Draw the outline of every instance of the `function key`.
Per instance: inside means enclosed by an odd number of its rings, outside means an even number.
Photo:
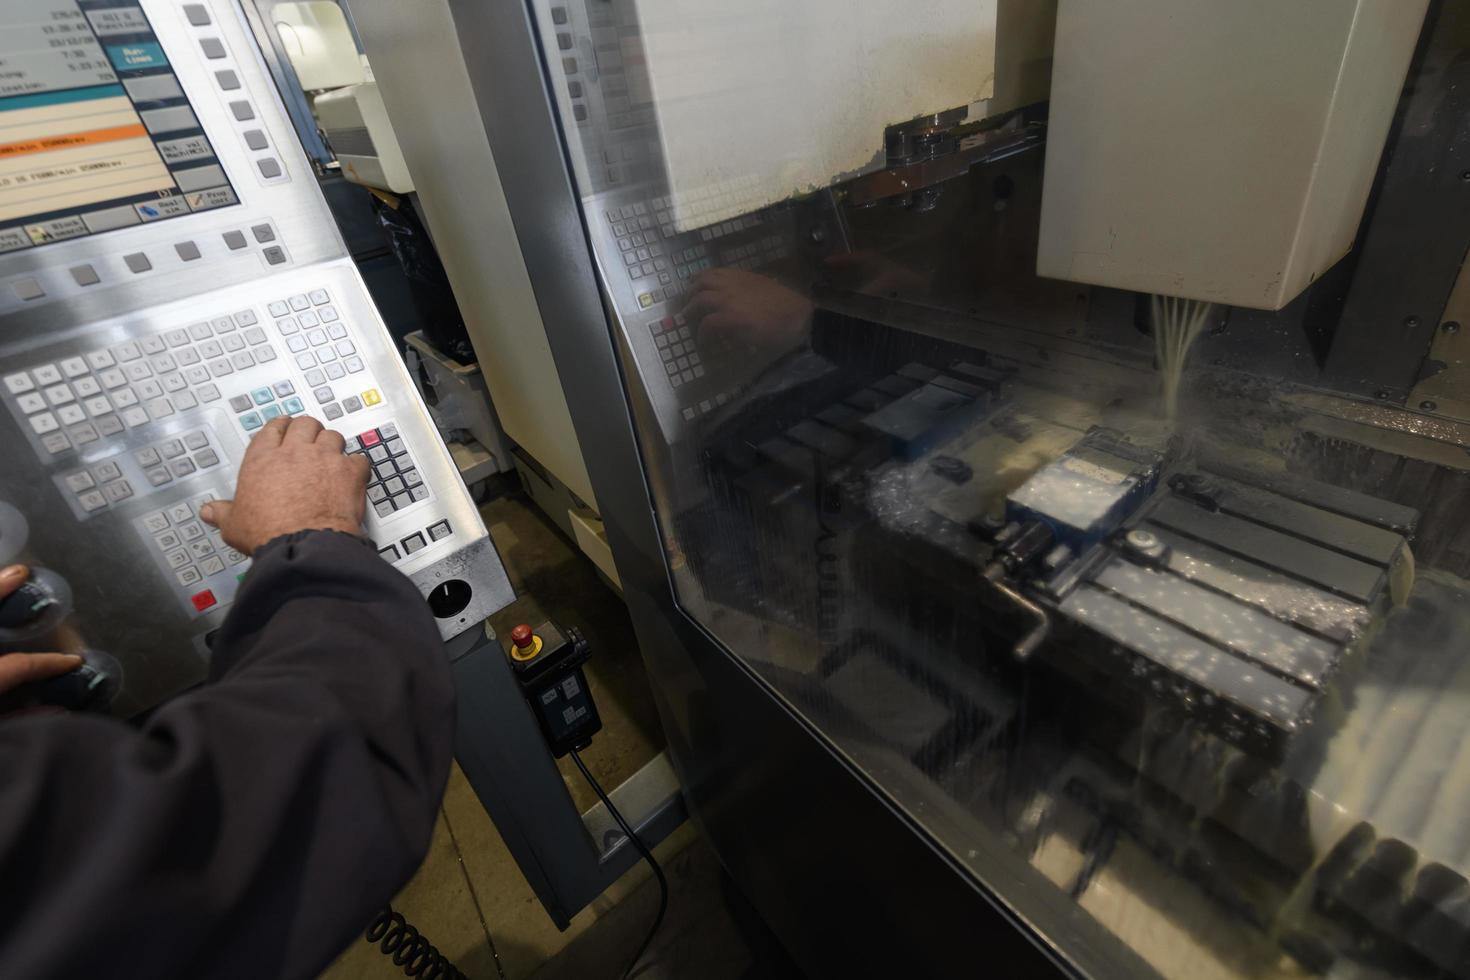
[[[366,449],[379,444],[381,440],[378,432],[374,430],[370,430],[359,435],[358,440],[362,448]]]
[[[427,547],[427,543],[421,533],[415,533],[401,540],[405,554],[411,555],[424,548]]]
[[[184,5],[183,10],[190,25],[198,27],[207,26],[211,23],[210,13],[205,5],[200,3],[189,3]]]
[[[191,602],[197,611],[203,612],[211,608],[217,604],[217,599],[211,590],[204,590],[191,596]]]
[[[284,380],[274,383],[273,390],[277,397],[284,398],[295,393],[294,384],[288,380]]]
[[[445,520],[437,523],[428,528],[429,537],[434,541],[438,541],[448,537],[453,533],[449,521]]]
[[[391,562],[397,562],[401,557],[396,545],[391,544],[379,549],[378,553],[385,559]]]

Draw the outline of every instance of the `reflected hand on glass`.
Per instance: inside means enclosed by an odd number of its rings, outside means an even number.
[[[683,310],[684,315],[694,324],[702,346],[760,352],[785,351],[800,345],[809,333],[814,307],[809,299],[769,277],[740,269],[720,268],[706,271],[697,278],[693,295]]]
[[[864,250],[856,252],[832,255],[823,260],[823,266],[833,277],[836,285],[865,295],[875,296],[912,295],[927,292],[931,284],[931,276],[916,271],[899,263],[877,251]]]
[[[4,698],[28,685],[61,676],[81,666],[83,662],[80,656],[48,652],[44,653],[11,653],[0,656],[0,698]],[[29,569],[22,565],[12,565],[0,570],[0,600],[5,599],[27,582],[30,574]]]

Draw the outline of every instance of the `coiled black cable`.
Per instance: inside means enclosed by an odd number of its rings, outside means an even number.
[[[401,968],[406,976],[428,980],[467,980],[466,976],[448,960],[400,913],[393,910],[391,906],[385,906],[366,929],[365,938],[368,943],[378,945],[383,954],[392,956],[393,963]]]
[[[570,754],[575,764],[594,792],[607,809],[634,848],[650,866],[660,888],[660,898],[658,910],[653,924],[622,975],[622,980],[629,980],[635,968],[657,933],[665,916],[669,898],[668,883],[660,866],[651,852],[632,829],[618,810],[580,757],[578,750],[574,749]]]

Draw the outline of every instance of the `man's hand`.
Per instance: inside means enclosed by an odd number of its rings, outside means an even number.
[[[0,698],[28,684],[43,681],[66,674],[82,665],[82,657],[55,653],[15,653],[0,656]],[[29,569],[21,565],[14,565],[0,569],[0,600],[6,598],[23,585],[29,579]]]
[[[795,291],[764,275],[737,269],[717,268],[702,273],[695,282],[694,293],[682,313],[696,323],[700,342],[751,352],[786,351],[801,344],[809,332],[813,311],[812,302]]]
[[[308,416],[280,417],[269,422],[253,438],[239,470],[235,500],[208,502],[201,511],[202,519],[221,530],[224,541],[236,550],[253,555],[257,548],[280,536],[306,530],[325,529],[357,534],[361,532],[370,464],[364,455],[344,456],[345,438]]]

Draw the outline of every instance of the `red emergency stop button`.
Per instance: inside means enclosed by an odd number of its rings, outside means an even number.
[[[217,599],[211,590],[204,590],[191,596],[191,601],[196,610],[200,612],[206,611],[217,604]]]
[[[524,662],[534,659],[539,653],[542,647],[542,641],[534,633],[531,627],[527,624],[519,624],[511,630],[511,638],[513,645],[512,656],[515,660]]]

